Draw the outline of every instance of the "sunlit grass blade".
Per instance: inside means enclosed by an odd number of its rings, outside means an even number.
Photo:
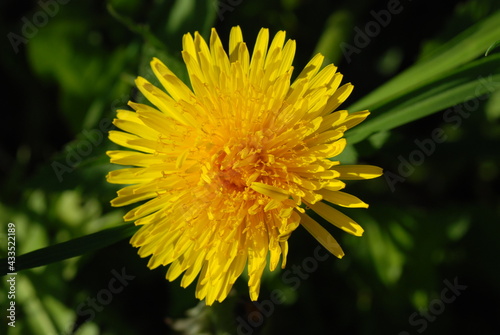
[[[0,259],[0,277],[9,273],[37,267],[60,261],[85,254],[91,251],[97,250],[129,237],[139,228],[131,224],[126,224],[120,226],[107,229],[91,234],[54,245],[17,256],[15,260],[15,270],[10,272],[9,268],[8,259],[4,258]]]
[[[224,18],[224,11],[219,8],[212,0],[177,0],[173,2],[172,8],[166,21],[166,31],[171,35],[182,34],[188,31],[199,31],[203,35],[207,37],[218,15],[222,22]]]
[[[315,50],[313,54],[321,53],[328,61],[335,64],[339,63],[343,55],[342,52],[342,48],[337,47],[350,36],[350,30],[353,24],[354,19],[352,13],[346,10],[339,10],[331,14],[326,22],[325,26],[318,40]]]
[[[371,110],[374,117],[367,120],[346,135],[350,144],[356,143],[379,131],[386,131],[455,105],[469,100],[478,99],[483,95],[491,93],[500,88],[500,55],[491,55],[444,74],[432,81],[401,95],[395,99],[388,99],[374,106]]]
[[[485,53],[485,56],[488,56],[490,52],[491,52],[496,48],[500,46],[500,40],[498,40],[492,44],[487,50]]]
[[[482,20],[460,34],[431,53],[427,55],[415,64],[394,78],[361,99],[348,108],[351,110],[361,110],[368,109],[373,110],[373,105],[379,105],[381,101],[395,98],[407,93],[424,84],[435,80],[443,74],[468,62],[473,60],[478,57],[484,55],[490,46],[497,41],[500,34],[500,11],[483,20]]]

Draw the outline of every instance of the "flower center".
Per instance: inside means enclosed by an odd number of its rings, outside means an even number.
[[[215,169],[217,177],[220,183],[225,190],[234,191],[244,191],[245,187],[247,186],[243,176],[240,169],[234,167],[234,160],[231,159],[226,152],[222,151],[217,154],[215,162]]]
[[[242,191],[244,190],[246,185],[243,181],[241,173],[231,168],[231,169],[224,171],[220,171],[218,175],[220,181],[224,188],[231,190]]]

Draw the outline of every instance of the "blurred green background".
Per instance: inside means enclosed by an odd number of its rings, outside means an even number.
[[[500,82],[489,83],[496,91],[461,106],[472,111],[450,121],[447,109],[352,145],[343,156],[345,163],[360,162],[384,167],[387,176],[370,181],[349,183],[347,190],[369,203],[371,209],[345,211],[366,229],[362,239],[331,229],[347,254],[342,260],[326,256],[315,240],[300,228],[291,236],[287,269],[265,274],[258,304],[250,303],[244,277],[236,283],[234,294],[223,303],[206,309],[194,297],[194,286],[184,289],[164,279],[165,267],[150,271],[126,240],[87,255],[17,273],[16,328],[8,327],[6,317],[7,295],[0,295],[1,312],[0,334],[309,334],[500,334],[499,280],[500,154]],[[105,183],[106,172],[114,168],[103,153],[114,146],[105,138],[116,109],[125,107],[128,100],[141,100],[132,82],[138,74],[151,78],[148,64],[153,55],[161,59],[182,78],[186,78],[180,55],[182,34],[198,30],[207,38],[210,27],[216,27],[226,47],[231,26],[240,25],[250,48],[261,26],[270,28],[272,34],[282,29],[297,42],[296,74],[316,52],[322,52],[356,88],[344,108],[361,98],[475,23],[500,10],[499,1],[410,1],[244,0],[198,1],[194,0],[24,1],[5,0],[0,3],[3,44],[0,50],[2,77],[5,81],[0,153],[0,257],[6,256],[7,222],[16,223],[17,255],[122,224],[123,210],[109,207],[118,187]],[[399,9],[361,48],[359,32],[397,2]],[[427,153],[416,144],[430,140],[436,129],[441,130],[443,141],[434,141],[434,148]],[[110,282],[120,273],[128,276],[114,294]],[[401,178],[404,161],[419,161]],[[2,293],[9,288],[3,276]],[[281,300],[270,304],[278,292]]]

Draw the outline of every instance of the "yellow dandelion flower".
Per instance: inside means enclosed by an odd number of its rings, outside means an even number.
[[[348,96],[354,87],[350,83],[340,86],[342,76],[333,63],[321,69],[324,56],[317,54],[291,84],[292,62],[295,52],[295,40],[285,41],[285,31],[278,32],[269,44],[269,29],[260,29],[251,57],[239,27],[233,27],[230,33],[228,55],[225,51],[216,31],[212,29],[209,44],[197,33],[184,35],[182,55],[189,75],[190,88],[157,58],[152,59],[151,68],[164,89],[156,87],[141,76],[136,79],[136,86],[154,106],[130,102],[133,111],[119,110],[113,124],[124,131],[111,131],[109,136],[112,141],[131,150],[108,151],[112,163],[133,166],[110,172],[107,177],[110,183],[127,184],[111,202],[113,206],[123,206],[142,201],[146,201],[127,213],[123,219],[141,226],[131,240],[141,257],[151,256],[147,265],[152,269],[162,265],[170,265],[166,277],[171,282],[182,274],[181,287],[187,287],[197,278],[196,297],[205,300],[208,305],[225,299],[236,280],[247,267],[250,299],[257,300],[263,271],[268,263],[271,271],[276,268],[281,257],[281,266],[285,267],[288,248],[287,239],[300,224],[334,255],[340,258],[345,254],[325,228],[308,216],[304,208],[309,208],[334,225],[349,233],[360,236],[364,230],[355,222],[323,201],[346,207],[369,207],[355,196],[339,191],[346,186],[341,180],[366,179],[381,176],[381,168],[365,165],[343,165],[331,159],[342,152],[346,144],[343,133],[364,120],[370,112],[364,111],[349,114],[346,110],[334,111]]]

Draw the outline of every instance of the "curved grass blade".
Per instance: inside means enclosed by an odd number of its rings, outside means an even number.
[[[500,88],[500,54],[477,60],[459,68],[448,72],[431,82],[409,91],[396,98],[390,98],[373,107],[372,111],[375,116],[345,134],[350,144],[356,143],[379,131],[386,131],[455,105],[474,99],[478,99],[486,94],[490,94]]]
[[[354,111],[368,109],[373,110],[373,106],[378,104],[382,101],[389,99],[395,99],[406,92],[412,91],[416,88],[426,83],[433,81],[444,73],[463,65],[473,60],[482,55],[497,41],[500,34],[500,11],[499,11],[480,21],[437,49],[397,76],[351,105],[348,109]]]
[[[117,10],[113,7],[111,3],[107,3],[107,9],[111,16],[115,18],[119,22],[121,23],[133,32],[141,36],[147,41],[158,48],[163,50],[167,46],[151,31],[149,26],[145,25],[138,24],[134,22],[129,18],[117,12]]]
[[[7,257],[0,259],[0,277],[9,273],[16,272],[45,265],[81,255],[110,245],[131,236],[139,227],[129,224],[123,225],[103,230],[99,232],[91,234],[27,253],[16,257],[14,271],[10,271]]]
[[[490,46],[485,53],[485,56],[488,56],[491,51],[499,46],[500,46],[500,40],[497,41]]]

